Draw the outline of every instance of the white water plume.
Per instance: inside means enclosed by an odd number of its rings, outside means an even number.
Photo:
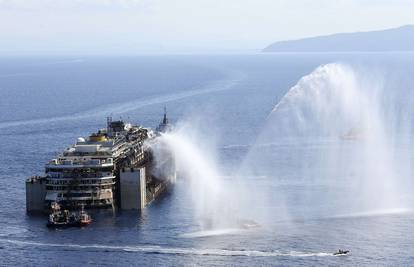
[[[247,196],[243,194],[241,187],[236,184],[234,180],[227,181],[224,177],[216,160],[217,158],[214,148],[217,148],[212,142],[212,137],[207,134],[202,135],[194,123],[182,123],[172,132],[164,134],[160,137],[157,144],[152,144],[152,148],[155,159],[161,167],[163,160],[163,154],[156,151],[163,151],[167,148],[173,152],[179,179],[183,179],[192,202],[195,220],[202,231],[212,231],[216,234],[232,234],[237,232],[241,229],[247,229],[259,226],[254,221],[246,217],[244,212],[241,211],[241,206]],[[197,237],[200,233],[195,234]],[[202,232],[201,235],[206,234]]]
[[[330,64],[321,66],[310,74],[304,77],[292,88],[288,92],[274,108],[269,117],[270,122],[276,127],[278,127],[277,132],[283,135],[296,136],[333,136],[337,137],[353,128],[357,128],[362,131],[371,131],[369,129],[381,127],[379,119],[378,95],[381,88],[381,77],[377,80],[366,80],[359,76],[351,67],[341,64]]]
[[[411,153],[401,144],[409,140],[404,137],[412,135],[407,118],[401,116],[399,101],[401,97],[385,85],[384,78],[380,73],[371,73],[343,64],[328,64],[320,67],[300,80],[297,85],[291,88],[269,115],[267,125],[259,136],[256,144],[252,146],[246,159],[233,177],[266,177],[249,183],[246,179],[233,178],[226,182],[213,149],[215,145],[208,142],[212,138],[208,134],[200,135],[200,129],[193,123],[182,124],[173,132],[162,136],[161,141],[174,152],[180,179],[185,177],[192,200],[196,220],[201,226],[200,232],[185,235],[189,237],[225,233],[235,234],[238,229],[258,226],[257,221],[262,225],[279,220],[286,221],[297,216],[301,218],[334,216],[344,214],[362,214],[385,210],[410,209],[408,194],[411,184]]]
[[[404,120],[396,110],[399,104],[394,92],[385,86],[384,77],[378,73],[367,72],[347,65],[335,63],[321,66],[310,74],[304,77],[293,87],[284,96],[269,115],[267,125],[260,136],[247,161],[247,165],[257,164],[261,171],[267,170],[280,178],[284,165],[278,165],[284,157],[291,157],[289,163],[295,166],[292,176],[301,180],[301,186],[308,188],[297,198],[302,198],[305,206],[298,209],[319,209],[315,206],[331,206],[330,211],[337,209],[344,209],[350,212],[362,212],[370,210],[404,208],[407,204],[402,197],[406,193],[405,182],[410,178],[411,169],[407,164],[410,158],[406,151],[398,150],[399,136],[409,136],[411,132],[401,132],[410,127],[404,127]],[[261,144],[280,144],[288,147],[274,146],[271,153]],[[313,191],[316,185],[320,187],[321,192]],[[277,165],[269,168],[270,164]]]

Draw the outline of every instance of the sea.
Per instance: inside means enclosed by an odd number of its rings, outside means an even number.
[[[411,180],[413,157],[411,117],[414,105],[414,53],[273,53],[184,55],[100,56],[0,57],[0,266],[410,266],[414,265],[414,219]],[[155,129],[162,118],[165,106],[170,122],[178,128],[198,133],[191,138],[193,147],[208,147],[208,153],[199,148],[193,160],[215,161],[215,181],[222,179],[221,195],[209,195],[207,188],[204,201],[217,203],[217,199],[229,194],[239,210],[240,219],[255,223],[212,228],[202,227],[190,179],[197,179],[196,175],[182,179],[179,172],[175,186],[141,212],[114,210],[91,210],[94,221],[90,226],[82,228],[50,229],[46,227],[47,216],[27,215],[25,200],[25,180],[33,175],[43,175],[45,164],[78,139],[105,127],[108,116]],[[369,134],[346,134],[354,128],[362,129],[372,121],[377,122],[369,127],[376,141],[371,145],[362,144]],[[337,133],[315,137],[315,127],[322,127],[320,120],[311,125],[315,117],[323,119],[323,128],[335,124]],[[349,255],[333,256],[338,249],[350,250]],[[232,183],[242,184],[243,190],[234,189]],[[308,138],[292,138],[299,133],[304,133]],[[287,128],[282,137],[278,130]],[[174,153],[187,153],[178,148]]]

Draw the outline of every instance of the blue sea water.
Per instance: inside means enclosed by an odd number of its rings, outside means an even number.
[[[0,134],[1,138],[0,185],[0,264],[24,266],[62,266],[85,265],[114,266],[312,266],[320,265],[341,266],[406,266],[414,264],[414,217],[412,212],[393,212],[358,214],[354,216],[338,216],[344,213],[330,210],[332,217],[318,212],[335,198],[335,194],[322,194],[326,188],[315,186],[315,180],[309,181],[300,176],[308,171],[315,173],[311,166],[295,166],[295,156],[302,154],[295,145],[276,146],[273,151],[279,158],[268,163],[279,172],[276,176],[246,178],[256,193],[265,190],[283,191],[287,198],[284,208],[294,214],[287,219],[274,208],[278,203],[268,202],[262,209],[271,223],[246,231],[214,232],[197,235],[187,235],[197,230],[197,223],[192,215],[191,199],[186,181],[180,179],[170,192],[154,202],[142,213],[100,210],[91,212],[95,222],[89,227],[78,229],[50,230],[45,227],[46,218],[41,216],[27,216],[25,209],[25,179],[35,174],[42,174],[46,162],[75,140],[105,126],[106,116],[118,117],[149,127],[155,127],[161,118],[164,106],[168,107],[168,114],[172,122],[179,123],[193,117],[202,118],[216,140],[223,176],[228,175],[237,170],[261,132],[272,109],[297,81],[320,65],[332,62],[343,62],[378,70],[383,73],[388,82],[409,91],[413,85],[414,55],[410,53],[360,54],[263,54],[241,55],[195,55],[114,57],[64,57],[0,58]],[[331,256],[339,248],[351,249],[351,255],[338,257]],[[304,208],[310,195],[332,197],[309,203],[309,208]],[[318,143],[308,149],[318,149]]]

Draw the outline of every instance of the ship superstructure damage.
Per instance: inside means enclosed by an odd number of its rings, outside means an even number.
[[[156,142],[159,133],[147,128],[132,125],[121,120],[117,121],[107,118],[107,128],[100,130],[86,138],[78,138],[75,144],[67,148],[56,158],[47,163],[45,167],[45,175],[32,177],[26,181],[26,206],[28,212],[46,211],[52,203],[59,203],[62,207],[75,208],[82,206],[89,208],[114,207],[125,209],[141,209],[167,189],[171,183],[175,181],[175,169],[173,157],[169,156],[168,167],[164,173],[154,172],[153,156],[149,146],[144,145],[144,142]]]

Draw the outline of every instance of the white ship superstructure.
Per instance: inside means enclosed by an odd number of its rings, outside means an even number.
[[[173,158],[167,154],[167,168],[163,168],[163,172],[154,172],[155,164],[151,150],[148,146],[144,146],[144,142],[148,141],[155,142],[158,135],[149,129],[125,123],[121,120],[117,121],[108,118],[107,127],[96,132],[86,138],[81,137],[77,139],[76,143],[66,149],[56,158],[48,162],[45,167],[45,175],[31,177],[26,182],[26,205],[29,212],[47,210],[51,203],[58,203],[64,207],[84,207],[88,208],[109,207],[118,207],[128,209],[141,209],[167,188],[169,184],[175,180],[175,170]],[[163,129],[168,127],[168,121],[164,113]]]
[[[70,203],[82,203],[88,206],[105,206],[113,204],[115,179],[114,166],[114,156],[119,153],[118,148],[115,147],[115,140],[107,137],[103,132],[98,135],[92,135],[86,140],[80,137],[77,141],[76,144],[68,148],[56,159],[51,160],[46,166],[46,190],[47,192],[45,200],[51,202]]]

